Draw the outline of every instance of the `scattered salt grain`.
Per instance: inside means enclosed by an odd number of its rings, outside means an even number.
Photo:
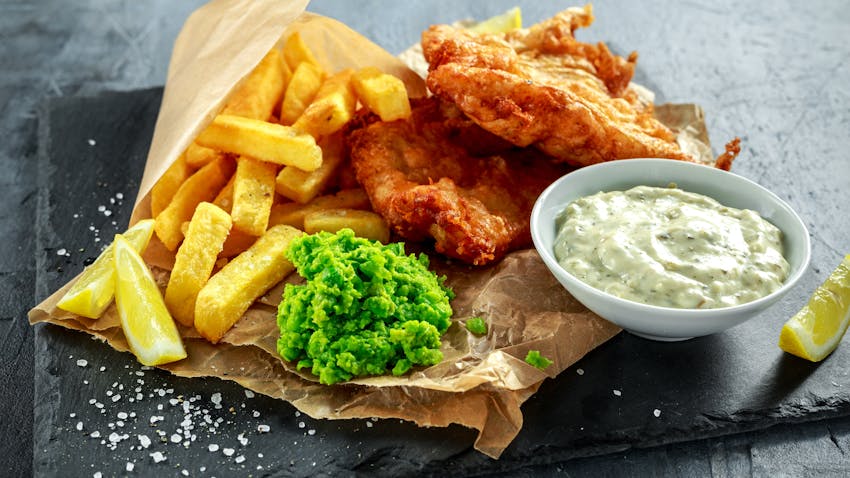
[[[119,412],[117,415],[118,418],[122,420],[124,420],[128,418],[128,414],[125,412]]]
[[[189,474],[188,470],[184,469],[180,471],[183,476],[189,476]]]
[[[166,456],[161,453],[162,452],[156,451],[158,452],[151,453],[150,456],[154,461],[155,463],[159,463],[166,460],[167,458]]]
[[[267,425],[262,424],[258,425],[257,429],[259,433],[267,433],[270,431],[270,427]]]
[[[584,375],[584,370],[582,368],[578,368],[576,371],[577,374],[581,376],[582,375]]]
[[[105,366],[101,366],[99,369],[100,372],[102,372],[106,370],[106,367]]]
[[[125,468],[126,471],[128,472],[132,472],[134,469],[135,464],[131,462],[127,462]]]
[[[83,423],[82,421],[78,421],[77,425],[76,423],[76,428],[78,431],[82,431],[83,429]]]
[[[367,427],[369,428],[373,427],[373,423],[369,421],[367,421],[366,424]]]
[[[245,457],[242,455],[238,455],[234,460],[237,464],[241,463],[245,461]]]
[[[246,397],[250,399],[255,397],[255,393],[253,391],[249,390],[246,389],[244,392]]]
[[[179,434],[176,433],[171,435],[170,439],[172,443],[180,443],[182,440],[182,436]]]
[[[215,452],[219,450],[219,445],[217,444],[209,444],[208,447],[208,451],[211,452]]]
[[[121,200],[125,197],[124,196],[123,193],[119,192],[114,196],[118,199]]]
[[[614,389],[613,392],[614,395],[619,397],[620,395],[621,397],[622,393],[620,390]]]
[[[98,431],[93,431],[90,435],[90,437],[95,438],[99,438],[101,437],[101,433]]]
[[[237,438],[241,445],[243,446],[247,446],[249,442],[249,441],[244,435],[244,433],[240,433]]]
[[[102,473],[98,471],[93,474],[93,478],[102,478]]]
[[[232,448],[224,448],[223,450],[222,448],[222,453],[226,456],[232,456],[235,452],[236,451]]]
[[[90,139],[87,140],[87,142],[89,145],[90,146],[95,146],[96,144],[96,140],[90,138]]]
[[[221,393],[217,392],[216,392],[211,395],[210,401],[214,404],[216,409],[220,409],[222,407],[221,404],[222,396],[221,398]]]
[[[309,429],[307,433],[312,436],[313,435],[315,435],[316,431],[315,429]]]
[[[258,418],[260,416],[260,412],[255,410],[252,414],[254,418]]]
[[[145,435],[138,435],[137,437],[140,444],[142,448],[146,449],[150,446],[151,442],[150,438]]]
[[[653,414],[656,418],[660,417],[661,413],[662,412],[658,409],[655,409],[653,410]]]

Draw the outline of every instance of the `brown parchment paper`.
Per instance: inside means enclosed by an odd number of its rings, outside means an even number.
[[[513,252],[500,262],[484,268],[458,264],[431,254],[433,269],[444,275],[457,296],[452,303],[455,321],[443,338],[444,361],[402,377],[370,377],[332,386],[320,385],[311,375],[280,359],[276,351],[277,330],[275,314],[284,284],[278,285],[261,298],[216,346],[209,343],[191,329],[180,327],[189,358],[161,367],[184,377],[215,377],[236,382],[259,393],[286,400],[311,417],[334,419],[381,417],[410,420],[421,426],[447,426],[454,423],[479,430],[474,448],[497,459],[523,426],[520,405],[534,393],[546,377],[553,377],[621,330],[583,307],[558,284],[533,249]],[[191,15],[176,41],[158,120],[130,224],[150,216],[149,189],[223,105],[228,95],[272,47],[278,46],[292,32],[299,31],[325,68],[332,72],[347,67],[376,66],[403,79],[412,97],[425,95],[424,81],[408,65],[416,69],[416,48],[405,53],[403,62],[337,21],[305,12],[308,0],[214,0]],[[70,286],[73,280],[30,311],[30,323],[46,322],[91,334],[120,351],[129,350],[113,303],[101,319],[91,320],[57,309],[56,304]],[[710,163],[712,159],[701,110],[696,105],[662,105],[655,108],[660,119],[679,133],[679,141]],[[165,287],[173,257],[154,237],[145,256],[161,286]],[[554,363],[543,372],[523,362],[528,350],[538,350]],[[475,315],[488,321],[488,334],[482,337],[468,333],[462,322]],[[295,274],[283,282],[300,281]]]

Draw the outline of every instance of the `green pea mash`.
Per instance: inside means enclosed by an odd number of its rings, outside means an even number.
[[[416,365],[433,365],[441,362],[440,338],[450,325],[452,291],[444,285],[445,277],[438,277],[428,269],[429,261],[426,255],[405,255],[403,243],[382,244],[378,242],[356,237],[351,229],[344,229],[335,234],[320,232],[295,239],[285,253],[287,259],[293,263],[306,282],[302,285],[287,284],[279,307],[277,320],[281,335],[277,344],[278,353],[287,361],[296,361],[298,368],[310,368],[322,384],[332,384],[357,377],[388,374],[402,375]]]

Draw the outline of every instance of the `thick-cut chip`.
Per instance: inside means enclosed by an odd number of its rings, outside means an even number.
[[[289,203],[275,204],[272,209],[269,221],[269,226],[284,224],[304,230],[304,217],[311,212],[327,209],[370,209],[371,206],[368,197],[363,189],[357,188],[340,191],[333,195],[319,196],[306,204],[302,204],[293,202]]]
[[[375,67],[367,67],[359,70],[352,78],[352,86],[359,100],[371,111],[379,116],[382,121],[391,121],[408,118],[411,114],[410,103],[404,83],[398,78],[392,75],[383,73]]]
[[[222,337],[242,316],[254,301],[294,270],[294,266],[284,257],[284,252],[294,238],[301,236],[303,232],[288,226],[282,225],[271,228],[247,250],[232,260],[211,278],[198,294],[195,311],[195,327],[201,335],[213,343],[217,343]]]
[[[332,135],[320,139],[318,144],[322,150],[323,159],[322,164],[319,168],[311,172],[307,172],[291,166],[284,167],[277,176],[275,189],[278,194],[302,204],[308,202],[320,194],[334,177],[336,172],[343,161],[343,139],[341,135]]]
[[[244,156],[239,158],[235,175],[233,194],[233,204],[231,212],[234,227],[243,232],[255,236],[261,236],[267,229],[269,216],[274,197],[277,168],[275,164],[261,161]]]
[[[171,251],[175,251],[183,237],[181,226],[183,222],[190,220],[198,204],[211,201],[226,183],[235,169],[234,163],[230,158],[222,157],[197,171],[183,183],[166,209],[156,217],[155,232],[163,244]]]
[[[306,171],[316,170],[321,164],[322,160],[321,150],[313,137],[308,134],[301,133],[290,127],[258,120],[229,115],[218,115],[208,127],[196,138],[196,142],[204,146],[281,165],[291,165]]]
[[[283,50],[284,57],[287,64],[294,72],[301,63],[306,63],[318,65],[318,61],[316,60],[315,56],[303,40],[299,32],[294,32],[287,40],[284,45]]]
[[[272,49],[228,99],[222,114],[240,116],[263,120],[268,120],[274,109],[280,102],[286,86],[286,79],[283,67],[283,56],[279,49]]]
[[[174,319],[186,326],[193,327],[195,303],[198,293],[209,279],[218,256],[227,237],[232,224],[231,218],[227,213],[211,203],[202,202],[197,207],[191,220],[185,239],[176,253],[175,261],[165,293],[165,303]]]
[[[311,234],[321,231],[335,233],[344,228],[352,229],[356,236],[387,243],[389,242],[390,232],[388,226],[381,216],[373,212],[369,211],[350,209],[327,209],[309,213],[304,218],[304,229],[306,233]]]
[[[235,173],[229,180],[225,186],[221,189],[212,202],[214,204],[229,214],[231,212],[233,204],[233,196],[235,177]]]
[[[186,162],[191,168],[198,169],[215,160],[224,155],[222,152],[201,146],[194,142],[187,147],[187,148],[184,154],[186,158]]]
[[[333,75],[323,82],[312,103],[305,109],[303,114],[292,125],[294,129],[307,132],[316,137],[332,134],[340,129],[352,119],[356,108],[357,100],[351,84],[351,78],[354,70],[347,69]]]
[[[191,174],[191,169],[188,165],[186,155],[182,155],[171,165],[154,185],[151,190],[151,210],[153,218],[158,216],[168,205],[182,184]]]
[[[321,68],[315,65],[308,63],[303,63],[296,68],[288,85],[282,102],[280,119],[283,124],[290,125],[296,121],[303,113],[314,98],[321,87],[325,74]]]

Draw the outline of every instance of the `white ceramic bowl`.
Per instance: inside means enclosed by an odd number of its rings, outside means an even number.
[[[557,279],[577,300],[602,317],[637,335],[656,340],[673,341],[716,333],[739,324],[755,316],[776,302],[792,288],[802,276],[810,261],[811,247],[808,231],[798,215],[784,202],[768,190],[745,178],[728,172],[688,162],[662,159],[632,159],[603,163],[579,169],[562,177],[547,188],[537,200],[531,215],[531,233],[535,247],[549,269]],[[665,187],[674,182],[680,189],[709,196],[729,207],[755,210],[783,232],[784,255],[790,266],[789,276],[782,287],[767,296],[751,302],[735,306],[715,309],[683,309],[654,306],[622,299],[585,284],[560,266],[554,256],[554,245],[556,234],[555,217],[574,199],[604,191],[624,190],[640,185]]]

